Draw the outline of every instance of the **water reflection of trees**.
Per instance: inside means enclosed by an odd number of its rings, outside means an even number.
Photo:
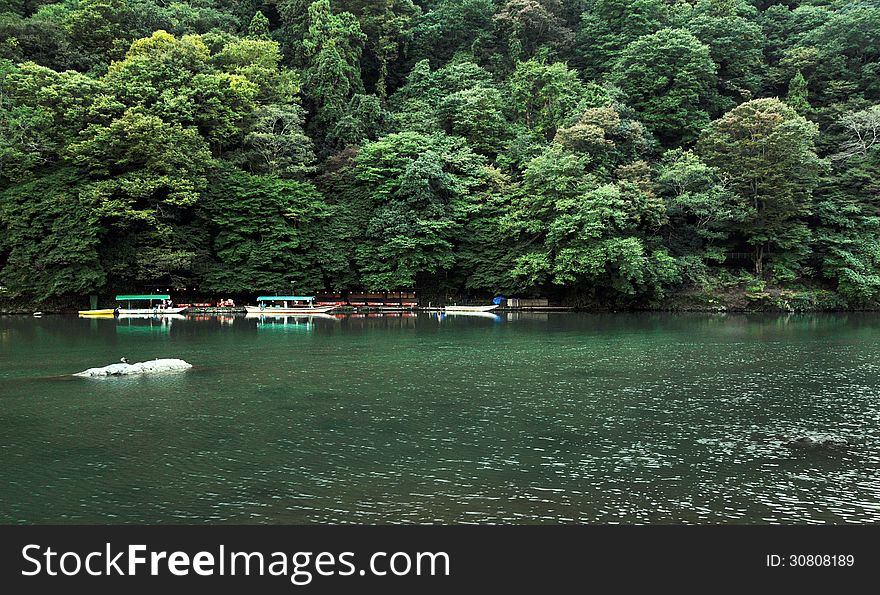
[[[354,330],[374,330],[397,329],[415,329],[419,321],[420,317],[417,313],[411,312],[402,312],[398,313],[380,313],[348,314],[340,316],[340,329],[349,331]]]

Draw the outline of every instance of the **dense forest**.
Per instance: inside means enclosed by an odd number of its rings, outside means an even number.
[[[233,294],[286,290],[412,290],[444,296],[541,295],[580,306],[657,307],[684,295],[707,306],[739,291],[749,300],[798,307],[871,307],[880,302],[880,1],[817,0],[0,0],[0,287],[7,298],[41,301],[126,289],[164,287]]]

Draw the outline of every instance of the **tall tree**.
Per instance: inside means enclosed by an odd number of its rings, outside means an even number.
[[[269,28],[270,24],[268,18],[264,15],[262,11],[257,11],[254,15],[248,27],[248,31],[247,36],[252,39],[263,40],[269,40],[270,36]]]
[[[356,175],[361,188],[372,197],[374,208],[368,223],[365,240],[357,248],[357,257],[364,283],[369,289],[386,290],[412,288],[421,274],[435,274],[451,269],[455,263],[456,246],[460,243],[465,221],[474,208],[479,192],[488,182],[488,170],[484,159],[471,151],[463,139],[436,133],[430,136],[412,132],[405,132],[386,136],[366,145],[358,156]]]
[[[107,90],[100,82],[74,71],[59,73],[31,62],[16,65],[0,60],[0,150],[0,180],[24,180],[37,167],[50,166],[59,160],[66,144],[89,125],[105,122],[123,106],[106,97]]]
[[[576,287],[586,295],[613,299],[634,298],[641,294],[659,294],[679,276],[675,261],[653,236],[665,221],[665,206],[653,189],[647,165],[640,161],[617,169],[615,182],[605,184],[588,173],[590,160],[587,156],[569,153],[557,145],[553,145],[526,165],[521,185],[516,191],[505,225],[514,235],[519,253],[511,273],[518,290],[555,285]]]
[[[195,248],[187,246],[186,235],[181,230],[207,183],[205,175],[212,158],[207,146],[195,129],[166,123],[156,116],[147,115],[135,108],[107,126],[92,126],[82,140],[67,147],[66,159],[89,174],[79,189],[80,198],[93,216],[101,222],[103,252],[107,257],[115,252],[110,270],[117,280],[172,281],[191,276],[195,260]]]
[[[507,124],[504,115],[502,94],[496,87],[489,72],[471,61],[455,61],[433,72],[427,60],[423,60],[415,65],[406,84],[392,97],[390,104],[396,115],[395,119],[399,129],[431,133],[439,127],[448,133],[464,137],[479,152],[489,155],[498,151],[507,135]]]
[[[716,167],[724,173],[738,206],[749,213],[742,222],[733,225],[752,249],[755,274],[763,276],[766,272],[765,262],[772,254],[773,274],[785,278],[797,272],[797,264],[808,249],[809,233],[803,218],[811,213],[813,192],[816,187],[822,164],[815,152],[814,142],[819,128],[778,99],[759,99],[744,103],[710,124],[701,137],[698,146],[701,157],[710,165]]]
[[[716,67],[710,56],[709,49],[689,32],[681,29],[664,29],[656,33],[645,36],[629,44],[621,53],[611,74],[611,79],[624,92],[627,102],[635,109],[639,119],[667,146],[676,146],[694,140],[709,120],[708,112],[712,103],[711,93],[714,86]]]
[[[799,70],[791,81],[786,98],[786,103],[802,115],[807,116],[812,110],[808,98],[809,93],[808,84],[802,73]]]
[[[713,115],[717,116],[743,101],[754,98],[759,92],[763,84],[766,71],[763,50],[766,43],[760,25],[752,20],[733,14],[730,8],[727,13],[719,13],[718,9],[705,9],[702,13],[686,20],[685,27],[699,40],[709,48],[711,60],[717,65],[717,90],[718,96],[713,107]]]
[[[730,246],[730,238],[734,225],[741,223],[750,213],[731,193],[724,176],[718,168],[706,164],[694,152],[675,149],[667,151],[659,165],[657,179],[659,190],[665,199],[669,221],[665,231],[667,245],[683,266],[683,272],[692,282],[698,282],[704,278],[709,264],[724,262]]]
[[[651,153],[651,144],[644,128],[641,123],[628,117],[621,105],[609,103],[595,107],[591,107],[594,103],[588,100],[582,101],[578,108],[579,114],[569,119],[568,125],[558,130],[553,141],[571,151],[589,155],[591,162],[591,172],[608,181],[616,168],[641,159]]]
[[[311,171],[315,159],[312,140],[303,132],[304,113],[301,107],[294,105],[286,106],[269,105],[258,108],[253,114],[253,120],[243,140],[243,145],[238,157],[253,173],[265,173],[282,177],[301,175]]]
[[[431,66],[436,68],[446,63],[458,52],[477,58],[483,58],[490,47],[493,31],[493,18],[495,7],[492,0],[442,0],[416,19],[413,29],[413,40],[410,55],[429,60]]]
[[[196,127],[217,153],[240,139],[242,122],[254,107],[254,102],[260,92],[259,87],[242,75],[216,71],[209,60],[209,51],[199,36],[185,36],[179,39],[164,31],[157,31],[150,37],[134,41],[124,60],[112,64],[103,80],[118,100],[128,107],[138,107],[140,112],[156,116],[167,122]],[[253,44],[271,42],[247,42]]]
[[[106,67],[112,60],[122,58],[132,38],[126,28],[126,21],[130,18],[131,6],[124,0],[82,0],[65,18],[71,43],[77,51],[77,65],[81,68],[99,71]]]
[[[567,26],[561,15],[563,6],[561,0],[506,0],[499,8],[494,17],[495,22],[501,33],[509,60],[514,63],[532,58],[540,48],[544,47],[563,54],[567,53],[574,39],[574,34]]]
[[[205,289],[229,292],[309,292],[324,287],[311,230],[327,213],[327,208],[321,196],[311,184],[268,176],[256,176],[227,167],[220,166],[200,207],[201,216],[212,232],[212,250],[214,261],[205,274]]]
[[[329,0],[318,0],[309,6],[309,28],[303,41],[304,53],[307,66],[303,73],[303,85],[304,93],[314,112],[316,128],[326,128],[332,126],[342,117],[346,104],[352,95],[363,91],[359,68],[359,61],[365,37],[356,18],[350,13],[333,14]]]
[[[575,72],[564,64],[559,62],[547,64],[532,59],[518,64],[509,81],[509,91],[512,104],[511,109],[515,117],[538,136],[548,140],[553,138],[559,128],[573,113],[585,95],[585,89]]]
[[[668,3],[663,0],[593,0],[588,2],[576,35],[575,51],[578,57],[577,63],[584,71],[588,78],[596,78],[611,70],[617,57],[627,45],[641,37],[652,34],[671,24],[671,15]]]
[[[836,125],[843,133],[837,152],[832,157],[833,169],[822,180],[816,194],[816,211],[820,224],[816,233],[822,257],[822,274],[835,284],[838,292],[854,305],[876,304],[880,299],[880,214],[876,200],[880,193],[880,105],[869,109],[841,116]]]
[[[373,67],[370,79],[374,80],[375,93],[383,103],[388,96],[389,84],[389,77],[392,73],[391,69],[412,38],[412,29],[415,19],[420,13],[420,9],[410,0],[336,0],[341,10],[349,12],[357,16],[362,30],[367,39],[366,44],[369,59]]]

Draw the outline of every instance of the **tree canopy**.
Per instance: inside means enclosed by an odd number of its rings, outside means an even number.
[[[49,0],[0,3],[0,286],[5,294],[36,301],[155,286],[194,287],[206,292],[409,290],[453,296],[546,295],[571,303],[613,306],[655,305],[679,291],[716,288],[732,280],[833,292],[851,306],[880,305],[880,208],[880,8],[875,2],[707,0],[283,0],[272,2],[118,0]]]

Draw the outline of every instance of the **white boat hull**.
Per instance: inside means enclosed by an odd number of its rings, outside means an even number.
[[[166,308],[162,309],[158,308],[130,309],[119,309],[119,315],[145,315],[158,316],[180,314],[188,308],[182,307],[176,308]]]
[[[268,307],[262,308],[258,306],[245,306],[247,314],[252,314],[273,316],[293,314],[300,315],[311,315],[324,314],[336,308],[335,304],[328,306],[304,307]]]
[[[499,307],[496,305],[489,305],[487,306],[445,306],[444,311],[448,313],[482,313],[489,312]]]

